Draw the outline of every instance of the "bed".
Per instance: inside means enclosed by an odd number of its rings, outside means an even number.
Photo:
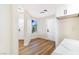
[[[54,51],[52,54],[55,55],[79,55],[79,40],[71,39],[64,39],[60,44]]]

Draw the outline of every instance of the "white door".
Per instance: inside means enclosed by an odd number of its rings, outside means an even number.
[[[49,39],[54,41],[55,37],[55,31],[54,24],[54,20],[52,19],[48,19],[46,23],[47,23],[47,29],[46,27],[47,31],[47,35]]]

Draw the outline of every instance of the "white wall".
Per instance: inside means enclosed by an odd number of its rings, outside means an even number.
[[[16,5],[8,5],[4,4],[6,5],[0,5],[0,54],[18,54],[18,16],[17,9]]]
[[[15,54],[13,55],[18,54],[18,36],[19,38],[18,33],[19,33],[18,30],[18,15],[17,6],[16,5],[12,5],[11,7],[12,19],[11,17],[12,23],[11,21],[12,25],[11,23],[12,32],[11,30],[12,35],[11,44],[10,48],[11,46],[11,54]]]
[[[59,43],[65,38],[78,39],[79,41],[79,17],[72,17],[74,18],[70,18],[59,20]]]
[[[61,4],[60,6],[59,4],[57,8],[56,6],[56,17],[62,16],[66,15],[64,13],[64,10],[67,10],[67,5],[65,4]]]
[[[11,49],[10,51],[11,47],[10,46],[11,44],[11,38],[12,40],[11,36],[12,32],[11,31],[11,7],[12,6],[8,5],[4,4],[6,5],[0,5],[0,54],[10,54]]]
[[[32,30],[31,27],[32,29],[31,22],[31,18],[28,13],[25,12],[24,17],[24,44],[25,46],[28,45],[31,39]]]

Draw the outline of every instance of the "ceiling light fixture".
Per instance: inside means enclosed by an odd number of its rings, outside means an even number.
[[[46,12],[40,12],[41,14]]]
[[[17,10],[19,12],[24,12],[24,9],[22,7],[18,7]]]
[[[45,9],[41,12],[39,13],[41,14],[46,13],[48,11]]]
[[[44,11],[47,12],[46,8]]]

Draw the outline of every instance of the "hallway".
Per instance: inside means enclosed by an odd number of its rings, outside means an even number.
[[[24,41],[23,40],[19,40],[19,55],[49,55],[54,51],[55,47],[55,42],[53,41],[48,40],[39,38],[35,38],[37,39],[32,39],[29,45],[30,46],[24,47]]]

